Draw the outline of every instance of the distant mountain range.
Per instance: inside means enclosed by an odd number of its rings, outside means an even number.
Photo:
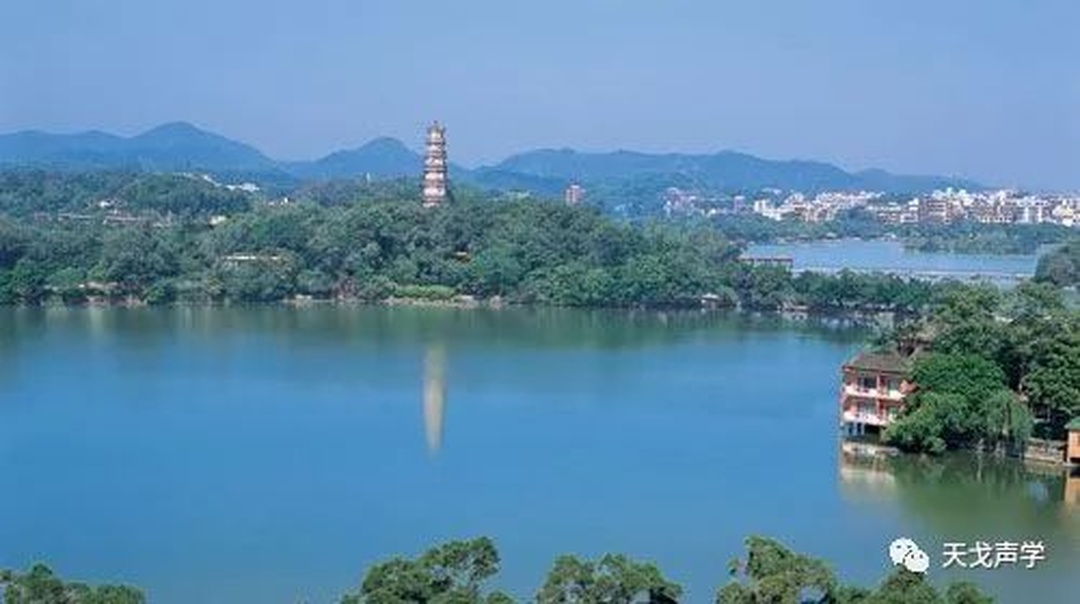
[[[274,160],[251,146],[200,129],[186,122],[173,122],[129,138],[96,131],[74,134],[54,134],[31,130],[0,136],[0,167],[42,167],[61,170],[128,169],[155,171],[200,171],[227,178],[241,177],[262,182],[280,183],[362,177],[389,178],[419,175],[423,157],[395,138],[377,138],[357,148],[338,151],[316,160],[292,162]],[[872,190],[893,193],[916,193],[949,186],[976,189],[986,188],[972,181],[952,177],[896,175],[880,170],[849,172],[828,163],[809,161],[775,161],[731,151],[708,154],[653,154],[625,151],[591,154],[565,149],[529,151],[514,155],[493,166],[471,169],[452,164],[451,179],[490,189],[531,191],[542,196],[558,194],[571,182],[600,187],[640,180],[690,182],[706,190],[741,191],[771,188],[809,192],[828,190]]]

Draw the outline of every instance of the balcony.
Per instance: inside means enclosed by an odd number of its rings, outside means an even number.
[[[861,410],[844,410],[842,415],[844,423],[856,423],[879,427],[885,427],[892,423],[895,418],[895,413],[890,410],[885,411],[879,414],[875,411]]]
[[[889,400],[889,401],[900,402],[904,399],[904,393],[897,389],[888,389],[866,388],[853,384],[843,384],[843,394],[847,397],[867,398]]]

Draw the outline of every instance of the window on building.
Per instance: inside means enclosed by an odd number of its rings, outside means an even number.
[[[858,382],[859,387],[866,390],[873,389],[877,387],[877,381],[875,377],[864,376],[860,376]]]

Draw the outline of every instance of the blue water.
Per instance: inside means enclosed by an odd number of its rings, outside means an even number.
[[[799,270],[811,268],[886,271],[916,271],[953,272],[966,275],[988,274],[1033,275],[1040,254],[1024,255],[958,254],[943,252],[923,252],[906,250],[899,241],[874,240],[870,241],[845,239],[843,240],[817,241],[770,245],[759,244],[749,246],[746,255],[761,257],[791,257],[794,262],[794,270]]]
[[[1050,479],[1048,501],[1025,496],[1027,475],[988,467],[971,485],[931,479],[933,467],[876,470],[890,487],[860,487],[839,462],[836,419],[837,369],[867,335],[858,330],[709,315],[632,315],[559,311],[477,311],[322,307],[306,309],[0,310],[0,566],[21,567],[42,559],[70,579],[131,582],[145,589],[154,603],[331,602],[359,584],[364,567],[395,554],[412,555],[441,540],[487,535],[497,541],[504,564],[495,584],[523,600],[533,596],[556,554],[620,552],[653,561],[687,589],[687,602],[711,602],[744,538],[761,532],[833,563],[845,579],[872,584],[886,573],[884,546],[900,533],[933,543],[963,535],[1039,537],[1053,543],[1050,563],[1036,571],[1002,570],[985,579],[1010,602],[1037,587],[1046,602],[1063,602],[1080,587],[1080,513],[1061,504],[1062,477]]]

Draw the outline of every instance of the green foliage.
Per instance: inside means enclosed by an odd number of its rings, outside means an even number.
[[[132,227],[109,231],[104,234],[102,242],[102,250],[98,266],[100,273],[105,280],[118,283],[124,291],[142,294],[149,285],[157,280],[176,276],[179,271],[179,263],[174,247],[168,239],[159,236],[147,227]]]
[[[736,561],[733,573],[737,578],[717,591],[716,604],[990,604],[993,600],[979,591],[972,583],[960,583],[949,585],[944,596],[923,576],[900,568],[888,576],[875,590],[841,584],[824,562],[793,552],[776,541],[760,537],[750,537],[746,543],[748,555],[745,565]]]
[[[26,253],[30,244],[28,236],[24,229],[15,223],[0,216],[0,270],[11,269]]]
[[[594,562],[567,555],[558,557],[536,597],[537,604],[632,604],[638,602],[658,603],[675,601],[682,595],[682,587],[664,578],[657,566],[650,563],[636,562],[623,555],[607,554]]]
[[[745,564],[735,563],[736,578],[717,592],[716,604],[754,604],[763,603],[799,604],[808,598],[812,601],[825,601],[837,590],[837,578],[824,562],[793,552],[774,540],[755,536],[747,539],[746,544],[748,552]],[[742,571],[744,581],[739,581],[738,570]]]
[[[468,541],[454,541],[432,548],[416,559],[396,558],[377,564],[367,571],[358,592],[344,596],[341,604],[422,604],[426,603],[455,604],[503,603],[510,601],[507,596],[498,592],[483,594],[483,584],[498,572],[500,560],[493,542],[485,537]]]
[[[707,224],[645,223],[634,225],[618,222],[592,209],[533,201],[507,201],[465,193],[449,206],[430,212],[405,194],[402,183],[312,186],[301,191],[300,203],[275,204],[213,205],[188,188],[215,186],[194,178],[139,175],[107,175],[62,178],[31,172],[9,184],[35,198],[34,208],[87,211],[98,218],[86,221],[0,221],[0,303],[37,304],[51,297],[72,304],[85,299],[89,282],[103,283],[109,293],[160,304],[176,300],[277,301],[297,295],[382,300],[392,296],[445,301],[460,293],[480,297],[500,296],[509,302],[582,307],[697,307],[705,294],[714,294],[721,303],[753,309],[774,309],[803,303],[819,310],[878,307],[910,311],[925,304],[926,285],[874,276],[798,277],[781,268],[748,266],[738,261],[741,249]],[[147,218],[133,227],[100,223],[93,201],[103,195]],[[64,192],[89,189],[74,206],[61,204],[48,187],[60,186]],[[227,221],[212,228],[200,216],[212,211],[228,213]],[[163,209],[180,217],[175,222],[153,220]]]
[[[796,301],[814,310],[835,310],[849,308],[873,308],[895,310],[906,313],[918,313],[932,303],[936,290],[930,282],[901,278],[893,275],[875,274],[864,275],[845,270],[835,276],[806,272],[800,274],[791,282]]]
[[[452,299],[457,295],[453,288],[439,285],[398,285],[393,288],[393,295],[400,298],[420,300],[437,301],[446,301]]]
[[[765,242],[843,238],[871,239],[891,235],[898,237],[906,248],[926,252],[947,252],[969,254],[1034,254],[1041,245],[1057,243],[1067,240],[1072,233],[1068,227],[1052,224],[1010,224],[1006,225],[960,222],[943,225],[921,223],[900,225],[885,225],[861,208],[840,213],[835,220],[827,222],[804,222],[798,219],[772,220],[756,214],[721,214],[712,219],[713,224],[724,234],[737,241]],[[1068,274],[1068,266],[1080,267],[1073,250],[1071,265],[1058,263],[1065,258],[1055,258],[1053,266],[1056,274]],[[1063,267],[1066,273],[1058,273]]]
[[[897,229],[904,239],[905,247],[921,251],[935,252],[939,251],[974,254],[1034,254],[1041,245],[1056,243],[1066,240],[1071,235],[1069,227],[1055,224],[984,224],[962,221],[945,225],[929,224],[905,225],[903,229]]]
[[[1063,436],[1063,425],[1072,417],[1080,416],[1080,318],[1075,312],[1055,322],[1058,328],[1033,341],[1030,347],[1030,359],[1026,364],[1029,370],[1022,378],[1022,388],[1034,407],[1042,412],[1045,418],[1049,420],[1050,436],[1059,438]]]
[[[1037,265],[1035,277],[1037,281],[1045,282],[1061,287],[1077,287],[1080,283],[1080,239],[1073,239],[1056,249],[1042,256]]]
[[[947,285],[938,290],[934,308],[922,330],[933,335],[934,356],[924,359],[918,366],[913,380],[920,386],[903,415],[885,434],[890,441],[908,450],[936,452],[954,448],[975,446],[1016,448],[1030,435],[1061,439],[1065,421],[1080,412],[1080,312],[1067,306],[1061,290],[1042,282],[1025,282],[1009,293],[983,286]]]
[[[926,580],[924,575],[913,573],[901,567],[895,571],[885,579],[875,592],[864,601],[870,604],[944,604],[942,597],[934,587]]]
[[[876,590],[841,584],[825,562],[792,551],[775,540],[754,536],[746,540],[748,554],[745,563],[735,559],[730,566],[733,580],[717,591],[716,604],[992,604],[993,600],[971,583],[950,584],[943,597],[923,576],[900,569],[886,578]],[[453,541],[431,548],[416,558],[395,557],[369,567],[357,591],[342,596],[340,604],[512,604],[513,600],[503,592],[484,589],[500,570],[500,558],[492,540],[483,537],[465,541]],[[565,554],[557,558],[535,598],[538,604],[675,604],[682,596],[682,587],[666,578],[655,564],[635,561],[623,555],[608,554],[593,562]],[[145,596],[135,588],[118,585],[89,586],[79,583],[67,583],[56,577],[48,567],[37,564],[24,574],[0,569],[0,599],[7,604],[144,604]]]
[[[141,591],[128,586],[116,585],[106,585],[94,587],[79,583],[66,583],[54,575],[51,569],[41,564],[36,564],[25,574],[9,571],[0,572],[0,599],[7,604],[144,604],[145,598]]]
[[[931,317],[932,323],[938,327],[934,341],[934,350],[949,354],[978,354],[994,361],[1002,358],[1006,344],[1005,324],[996,320],[1002,301],[1002,293],[991,285],[961,286],[951,284],[940,292],[941,299]]]
[[[903,415],[886,430],[885,437],[887,441],[908,450],[940,453],[949,449],[980,447],[995,448],[1000,447],[1015,448],[1021,446],[1030,435],[1033,423],[1030,412],[1005,385],[1005,373],[994,362],[980,356],[934,353],[917,360],[913,376],[919,390],[908,399]]]
[[[960,582],[952,584],[947,588],[945,600],[949,604],[992,604],[993,599],[981,592],[975,584],[968,582]]]
[[[0,213],[18,217],[28,217],[36,213],[76,213],[101,219],[111,211],[146,214],[156,216],[175,215],[182,218],[205,218],[215,214],[231,214],[247,210],[256,198],[250,194],[220,186],[197,177],[148,173],[93,171],[69,173],[38,170],[0,170]]]

